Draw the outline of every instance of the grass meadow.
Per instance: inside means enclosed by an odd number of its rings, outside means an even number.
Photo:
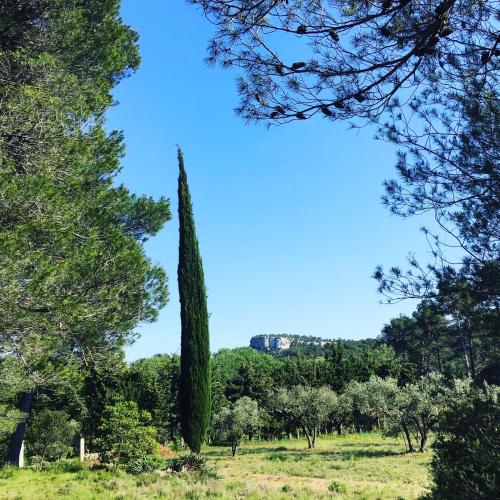
[[[28,469],[18,470],[10,468],[0,470],[0,499],[50,499],[54,498],[75,499],[126,499],[147,498],[188,499],[211,498],[286,499],[290,498],[309,499],[335,498],[342,499],[415,499],[425,494],[429,482],[428,465],[432,453],[405,453],[402,440],[383,437],[376,433],[318,437],[316,450],[308,451],[305,439],[244,443],[235,459],[231,458],[229,447],[206,447],[203,452],[210,466],[216,469],[220,479],[203,479],[191,474],[165,474],[149,473],[135,476],[112,470],[94,469],[85,464],[66,461],[42,471]]]

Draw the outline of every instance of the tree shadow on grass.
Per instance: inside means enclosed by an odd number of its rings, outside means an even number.
[[[285,453],[292,453],[297,452],[301,453],[307,450],[300,450],[282,447],[243,447],[237,449],[237,454],[236,456],[260,454]],[[210,458],[214,457],[226,457],[231,456],[231,450],[229,446],[227,449],[217,450],[206,450],[206,456]]]
[[[268,460],[276,460],[280,455],[280,460],[287,461],[296,461],[304,458],[317,456],[328,460],[339,461],[346,461],[354,459],[369,458],[394,457],[404,455],[405,451],[379,450],[368,449],[330,450],[317,450],[277,447],[262,447],[257,448],[249,447],[248,448],[242,447],[237,451],[237,456],[262,455],[268,455]],[[211,450],[206,453],[207,457],[215,459],[220,458],[231,458],[230,447],[226,450]]]
[[[394,447],[399,446],[399,445],[393,442],[386,442],[374,443],[370,442],[369,445],[370,448],[379,447]],[[349,448],[356,447],[362,447],[367,445],[361,441],[355,441],[351,442],[345,442],[340,445],[344,448],[351,447]]]
[[[356,450],[351,450],[345,451],[341,450],[337,451],[316,451],[317,455],[327,459],[338,460],[347,460],[365,458],[375,458],[395,456],[400,456],[405,454],[405,452],[398,451],[384,450],[376,450],[358,449]]]

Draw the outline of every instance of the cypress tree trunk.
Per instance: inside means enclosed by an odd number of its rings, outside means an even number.
[[[182,153],[179,148],[178,153],[179,169],[178,190],[179,208],[179,230],[180,234],[179,247],[178,282],[181,310],[181,349],[180,398],[180,415],[182,436],[192,451],[198,453],[204,440],[208,426],[210,409],[210,357],[207,300],[202,263],[197,240],[190,196]]]

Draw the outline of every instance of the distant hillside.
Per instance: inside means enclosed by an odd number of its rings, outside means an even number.
[[[268,353],[279,358],[301,355],[307,357],[323,356],[327,351],[332,342],[341,342],[347,355],[356,352],[360,352],[372,349],[377,345],[377,339],[350,340],[342,339],[325,339],[313,336],[283,334],[277,335],[270,335],[257,335],[252,337],[250,341],[250,347],[258,351]]]

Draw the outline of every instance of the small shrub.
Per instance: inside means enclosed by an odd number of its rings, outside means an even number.
[[[158,444],[156,440],[156,430],[151,425],[151,415],[147,412],[139,410],[136,403],[128,401],[106,407],[103,413],[98,433],[99,437],[96,441],[101,461],[106,464],[112,464],[128,469],[138,460],[158,455]]]
[[[192,453],[186,455],[174,458],[169,461],[169,468],[174,472],[199,472],[207,467],[205,459],[201,455]]]
[[[110,480],[112,481],[109,481],[103,485],[106,490],[111,491],[115,491],[119,489],[119,485],[118,481],[114,480]]]
[[[87,481],[90,476],[91,478],[91,471],[88,469],[84,469],[76,474],[73,478],[77,481]]]
[[[289,484],[285,484],[281,489],[281,491],[285,493],[289,493],[292,492],[292,488]]]
[[[16,473],[18,470],[18,468],[13,466],[6,466],[2,468],[0,468],[0,479],[9,479],[13,477]]]
[[[207,466],[206,466],[201,470],[199,472],[199,478],[201,481],[212,480],[219,480],[220,478],[219,474],[217,472],[214,468]]]
[[[205,459],[200,454],[191,453],[190,454],[174,458],[167,462],[167,468],[174,472],[180,473],[184,472],[197,473],[199,474],[199,478],[203,480],[208,479],[219,479],[217,472],[212,468],[208,466]]]
[[[41,471],[43,467],[44,462],[43,457],[35,455],[30,457],[29,462],[29,468],[30,468],[37,471]]]
[[[343,494],[347,492],[347,488],[345,484],[335,480],[333,481],[332,481],[328,487],[328,490],[333,493],[338,494]]]
[[[85,465],[77,459],[64,459],[49,465],[51,470],[59,472],[64,472],[77,473],[82,471],[86,469]]]
[[[158,474],[152,473],[144,473],[139,476],[136,481],[136,485],[139,487],[144,486],[148,486],[157,482],[159,478]]]
[[[161,470],[166,468],[166,462],[163,458],[156,456],[147,456],[131,461],[125,468],[126,471],[130,473],[135,475],[152,472],[156,470]]]
[[[74,487],[70,484],[66,484],[58,488],[57,493],[57,495],[63,497],[63,498],[68,496],[71,492],[73,488]]]

